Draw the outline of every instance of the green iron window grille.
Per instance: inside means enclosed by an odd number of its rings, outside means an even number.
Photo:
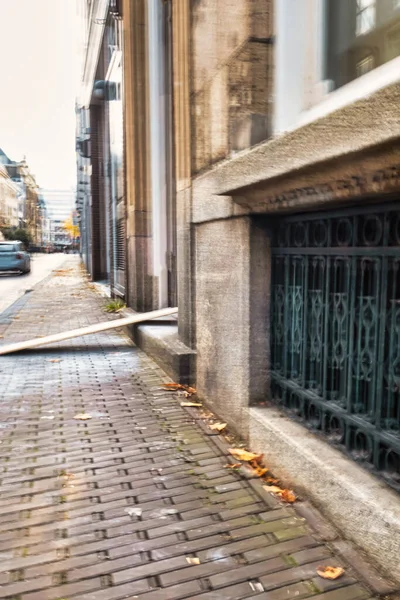
[[[400,487],[400,205],[392,205],[295,216],[282,219],[275,229],[272,252],[273,257],[271,311],[271,392],[273,399],[310,427],[326,435],[331,442],[346,450],[353,458],[381,475],[396,489]]]

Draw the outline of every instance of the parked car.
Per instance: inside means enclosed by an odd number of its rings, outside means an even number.
[[[24,244],[20,241],[9,240],[11,241],[0,241],[0,272],[9,271],[16,271],[22,273],[29,273],[31,269],[30,260],[30,256],[24,247]]]

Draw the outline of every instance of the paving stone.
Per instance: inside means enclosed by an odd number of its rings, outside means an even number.
[[[181,398],[160,388],[169,378],[118,329],[69,341],[32,351],[0,358],[1,401],[0,406],[1,441],[0,450],[0,598],[24,600],[133,600],[226,600],[231,599],[285,600],[317,597],[323,600],[356,600],[371,597],[351,570],[337,582],[321,580],[316,574],[317,563],[335,560],[329,548],[320,542],[337,536],[308,504],[288,508],[262,489],[259,481],[226,470],[228,446],[222,435],[211,435],[195,410],[185,411],[180,405]],[[17,303],[1,325],[5,343],[117,318],[103,312],[104,300],[88,285],[76,257],[66,258],[65,273],[49,278],[37,286],[24,303]],[[93,417],[84,422],[73,418],[84,411]],[[200,564],[189,564],[194,557]]]

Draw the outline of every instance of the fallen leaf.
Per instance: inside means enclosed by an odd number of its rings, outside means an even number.
[[[241,463],[236,463],[232,464],[227,464],[226,463],[225,468],[229,468],[233,469],[236,468],[240,468],[242,466]]]
[[[219,431],[219,432],[226,428],[227,424],[228,423],[215,423],[211,425],[210,424],[210,429],[213,430]]]
[[[199,565],[200,563],[200,559],[198,558],[186,557],[186,560],[189,564],[194,565]]]
[[[92,416],[88,414],[84,413],[81,413],[74,416],[74,419],[79,420],[88,420],[92,418]]]
[[[258,462],[262,459],[263,455],[264,454],[258,454],[252,453],[242,449],[234,448],[230,448],[229,453],[237,459],[240,460],[247,462],[254,461]]]
[[[254,473],[259,477],[263,477],[268,471],[269,470],[265,467],[262,467],[258,465],[253,465],[250,463]]]
[[[280,496],[282,500],[288,503],[294,503],[296,500],[297,499],[295,495],[291,490],[285,489],[281,492]]]
[[[264,485],[263,488],[264,489],[269,492],[275,494],[279,496],[282,501],[289,503],[294,503],[297,499],[293,491],[286,489],[282,489],[279,487],[274,485],[270,486]]]
[[[263,488],[264,489],[268,492],[278,494],[280,494],[283,490],[277,486],[270,486],[264,485]]]
[[[266,483],[272,485],[276,485],[280,482],[276,479],[271,477],[266,477],[268,478],[265,478]]]
[[[52,359],[48,359],[47,362],[56,363],[62,362],[61,361],[61,359],[59,358],[56,358]]]
[[[5,337],[2,335],[0,335],[0,339],[3,339]]]
[[[163,383],[162,386],[165,390],[172,391],[177,391],[182,390],[191,395],[196,393],[196,392],[195,388],[193,388],[187,385],[176,383]]]
[[[334,580],[342,576],[345,572],[343,568],[342,567],[322,566],[317,568],[317,573],[321,578],[327,579]]]
[[[182,402],[181,401],[180,406],[185,407],[202,407],[202,405],[201,403],[189,402]]]

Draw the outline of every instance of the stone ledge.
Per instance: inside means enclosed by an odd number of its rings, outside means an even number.
[[[384,484],[299,424],[292,421],[276,409],[264,408],[249,408],[249,430],[250,446],[253,451],[265,453],[267,465],[282,479],[284,483],[311,500],[321,513],[329,519],[345,538],[352,541],[372,559],[386,575],[400,584],[400,564],[398,558],[398,541],[400,537],[400,497]]]
[[[191,349],[181,342],[179,338],[177,321],[172,317],[167,317],[154,320],[137,325],[128,326],[123,329],[137,346],[145,352],[176,382],[186,384],[194,384],[195,380],[195,370],[196,352]],[[125,317],[134,314],[134,311],[127,309],[121,312],[121,316]]]
[[[358,165],[355,173],[351,166],[357,158],[363,164],[364,156],[382,147],[389,148],[389,155],[396,147],[400,134],[400,84],[396,83],[297,129],[272,138],[223,161],[193,179],[193,199],[192,222],[197,223],[235,217],[235,202],[247,213],[256,212],[270,213],[270,206],[257,210],[257,205],[270,195],[281,194],[290,182],[290,189],[313,185],[310,180],[318,177],[322,169],[327,169],[323,176],[322,183],[329,179],[329,170],[335,168],[338,161],[342,161],[337,179],[346,179],[350,168],[350,176],[362,174],[364,167]],[[394,155],[392,164],[389,156],[387,166],[398,165],[398,159]],[[299,205],[297,197],[290,209],[299,211]],[[334,199],[322,202],[326,208],[335,203]],[[308,204],[318,207],[319,200]],[[395,188],[388,191],[398,192],[398,181]],[[357,192],[357,196],[365,195],[365,191]],[[346,195],[341,201],[347,201]]]

